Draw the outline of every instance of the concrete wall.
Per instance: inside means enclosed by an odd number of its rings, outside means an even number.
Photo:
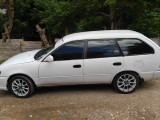
[[[22,52],[24,52],[36,49],[40,49],[42,48],[41,46],[41,42],[25,41],[24,41],[20,39],[16,40],[13,40],[9,43],[2,43],[0,40],[0,64],[3,60],[4,61],[13,56]]]
[[[152,40],[160,46],[160,38],[151,38],[151,40]]]

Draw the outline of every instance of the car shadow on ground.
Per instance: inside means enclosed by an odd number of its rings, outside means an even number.
[[[108,84],[97,84],[95,85],[73,85],[61,86],[47,87],[43,87],[37,88],[36,92],[39,94],[43,94],[51,92],[55,92],[53,93],[58,92],[79,92],[84,91],[82,92],[87,91],[85,92],[90,91],[105,91],[103,90],[107,91],[105,90],[109,91],[113,91],[113,89],[114,89],[112,85]]]
[[[57,92],[82,92],[80,91],[86,92],[93,91],[91,92],[102,91],[115,92],[116,94],[116,90],[114,89],[113,85],[109,84],[88,84],[86,85],[70,85],[62,86],[46,87],[41,87],[36,90],[37,93],[38,91],[38,94],[42,94],[52,92],[56,93]],[[139,86],[137,90],[135,91],[143,90],[147,90],[145,89],[150,90],[155,89],[156,85],[157,84],[153,81],[148,81],[144,82],[140,85]]]
[[[112,94],[120,94],[122,93],[118,93],[114,88],[113,85],[107,84],[93,84],[95,85],[91,84],[92,85],[88,84],[90,85],[76,85],[62,86],[46,87],[42,87],[37,89],[36,91],[36,95],[42,95],[55,93],[54,94],[64,93],[67,94],[77,94],[81,93],[88,94],[95,92],[96,93],[98,92],[103,94],[104,93],[109,95]],[[146,81],[144,82],[140,85],[139,86],[136,90],[135,93],[137,93],[137,94],[145,92],[145,93],[153,91],[159,91],[159,85],[160,81]]]

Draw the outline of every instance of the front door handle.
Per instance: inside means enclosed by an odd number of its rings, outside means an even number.
[[[120,62],[116,62],[112,64],[115,66],[119,66],[123,64]]]
[[[73,65],[73,68],[81,68],[81,65]]]

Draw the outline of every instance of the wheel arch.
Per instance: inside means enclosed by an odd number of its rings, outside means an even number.
[[[11,78],[15,77],[16,76],[24,76],[30,79],[33,84],[35,88],[37,87],[35,83],[31,77],[25,74],[19,73],[18,74],[14,74],[9,77],[7,81],[7,89],[9,89],[9,84],[11,80]]]
[[[113,82],[117,75],[118,76],[119,74],[126,73],[127,72],[136,74],[137,75],[139,79],[139,80],[140,85],[143,81],[144,83],[144,80],[140,75],[138,72],[130,70],[125,70],[127,71],[122,71],[116,74],[113,79],[112,82],[113,85]]]

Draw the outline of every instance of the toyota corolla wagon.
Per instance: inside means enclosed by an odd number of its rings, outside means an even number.
[[[143,35],[134,31],[126,30],[113,30],[109,31],[96,31],[77,33],[66,36],[57,42],[54,47],[52,47],[40,50],[31,51],[19,54],[11,58],[0,65],[0,90],[9,90],[17,97],[23,98],[31,96],[34,92],[36,87],[49,86],[69,85],[86,84],[99,84],[103,83],[112,84],[117,91],[121,93],[130,93],[134,91],[142,81],[152,80],[160,78],[160,47],[151,40]]]

